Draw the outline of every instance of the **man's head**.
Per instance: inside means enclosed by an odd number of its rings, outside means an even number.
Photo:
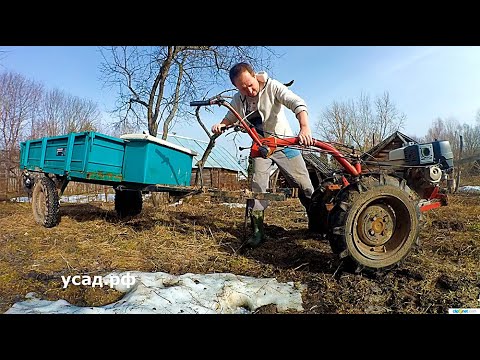
[[[235,65],[231,68],[229,73],[230,79],[233,85],[238,89],[241,94],[245,96],[254,97],[258,94],[260,87],[259,83],[257,79],[254,71],[252,67],[247,63],[242,62]]]

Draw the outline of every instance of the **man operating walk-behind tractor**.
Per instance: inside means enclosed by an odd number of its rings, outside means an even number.
[[[254,126],[259,138],[264,138],[266,134],[294,136],[286,117],[283,108],[285,106],[295,113],[300,125],[299,141],[306,146],[314,145],[309,124],[306,104],[304,100],[295,94],[284,85],[268,76],[265,72],[255,73],[252,67],[246,63],[238,63],[230,69],[230,80],[238,90],[233,98],[232,105],[241,116]],[[275,152],[266,157],[256,155],[252,149],[253,169],[252,190],[258,192],[266,192],[269,184],[269,178],[272,168],[276,165],[292,187],[299,188],[299,197],[308,214],[312,194],[314,189],[304,160],[299,150],[288,147],[277,147]],[[264,212],[268,205],[268,200],[258,200],[250,199],[247,203],[247,213],[250,217],[253,229],[253,235],[247,240],[246,245],[250,247],[258,247],[265,239],[263,222]],[[216,134],[220,134],[226,126],[234,124],[238,118],[229,110],[224,119],[212,127],[212,131]]]
[[[301,99],[277,81],[270,79],[263,73],[255,73],[248,64],[240,63],[232,68],[230,74],[231,81],[239,91],[230,103],[220,95],[204,100],[191,102],[191,106],[217,105],[226,107],[229,111],[222,122],[213,126],[212,131],[218,134],[229,128],[246,132],[253,141],[250,154],[255,168],[252,188],[253,192],[266,192],[266,181],[261,175],[275,162],[291,183],[298,185],[302,191],[301,202],[306,207],[309,220],[308,228],[327,237],[333,252],[356,269],[386,269],[398,263],[407,255],[417,241],[421,222],[421,213],[445,205],[448,197],[440,191],[439,184],[443,174],[453,170],[453,155],[448,141],[439,141],[423,144],[406,144],[401,148],[390,151],[388,160],[381,162],[374,160],[366,160],[353,150],[343,151],[326,142],[312,139],[306,116],[306,107]],[[293,160],[287,156],[289,152],[301,153],[297,150],[322,152],[331,155],[343,168],[326,175],[311,195],[311,183],[304,178],[305,172],[303,160],[294,166],[285,166]],[[249,200],[247,205],[253,228],[253,236],[247,240],[246,245],[256,248],[264,240],[263,227],[263,204]],[[279,132],[276,120],[285,116],[280,114],[283,103],[297,114],[301,129],[298,136],[291,136],[291,130]]]

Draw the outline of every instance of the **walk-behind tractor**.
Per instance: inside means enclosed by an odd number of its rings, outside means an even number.
[[[313,194],[309,212],[309,229],[328,239],[333,252],[346,262],[354,265],[356,269],[383,269],[391,267],[403,259],[418,241],[419,231],[422,221],[422,212],[437,208],[447,204],[447,195],[440,188],[440,179],[453,170],[453,155],[448,141],[438,141],[422,144],[406,144],[401,148],[390,151],[385,161],[369,160],[367,154],[356,153],[354,149],[340,150],[344,147],[313,139],[315,144],[308,148],[301,146],[298,137],[283,137],[273,136],[261,138],[254,127],[245,119],[240,116],[224,97],[216,96],[211,99],[191,102],[191,106],[219,105],[227,108],[239,119],[234,128],[247,133],[253,140],[251,151],[251,157],[261,156],[266,158],[280,148],[288,146],[306,151],[315,151],[325,153],[332,157],[341,165],[340,169],[324,176]]]

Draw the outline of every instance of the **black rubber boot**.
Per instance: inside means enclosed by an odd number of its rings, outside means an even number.
[[[248,247],[255,248],[259,246],[260,244],[264,242],[265,238],[264,227],[263,223],[264,219],[264,210],[253,210],[250,217],[251,219],[253,233],[251,237],[247,240],[245,245]]]

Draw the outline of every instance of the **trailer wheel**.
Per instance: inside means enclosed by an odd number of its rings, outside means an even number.
[[[32,207],[35,221],[39,224],[47,228],[57,225],[60,219],[59,214],[59,196],[54,181],[48,177],[44,176],[37,180],[35,183],[32,195]]]
[[[122,218],[129,216],[135,216],[139,214],[142,210],[142,206],[143,200],[141,191],[137,190],[124,190],[122,191],[115,189],[115,209],[119,217]]]
[[[356,266],[356,270],[368,268],[373,269],[386,269],[392,267],[406,257],[416,242],[420,228],[420,214],[417,194],[406,185],[404,181],[388,176],[382,176],[376,177],[371,176],[361,179],[359,183],[344,189],[339,195],[335,206],[329,215],[329,240],[333,252],[338,254],[342,258]]]

